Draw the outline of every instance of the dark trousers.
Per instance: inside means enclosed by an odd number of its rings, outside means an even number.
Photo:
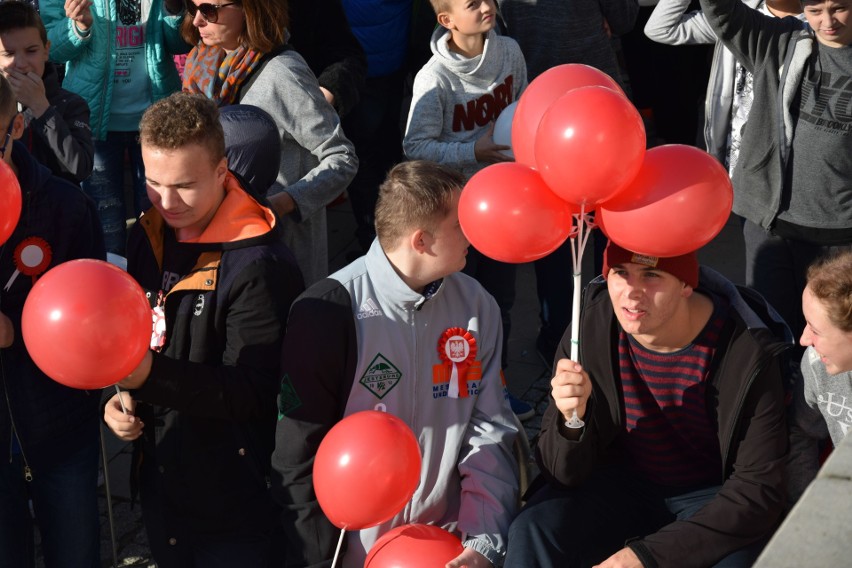
[[[467,257],[467,262],[462,272],[476,279],[495,299],[500,310],[503,330],[502,353],[501,363],[502,368],[506,368],[508,363],[508,341],[511,329],[511,310],[514,304],[516,292],[516,264],[500,262],[492,259],[479,252],[471,246]]]
[[[247,526],[238,533],[225,533],[213,535],[200,534],[187,523],[175,518],[167,512],[159,487],[158,470],[153,467],[148,467],[143,463],[141,468],[140,491],[143,519],[151,553],[159,568],[230,568],[241,566],[256,568],[266,568],[272,565],[272,533],[276,526],[270,503],[270,510],[259,513],[252,521],[252,526]],[[209,499],[217,499],[217,495],[211,495]]]
[[[32,470],[32,481],[25,481],[23,460],[19,454],[0,461],[0,566],[7,568],[26,568],[34,565],[33,524],[28,503],[31,499],[41,536],[41,546],[46,567],[55,568],[100,568],[100,524],[97,483],[100,449],[98,436],[94,434],[81,449],[60,462]]]
[[[708,487],[674,495],[664,494],[660,489],[621,469],[612,468],[598,471],[581,487],[573,489],[560,489],[547,485],[537,491],[511,525],[508,538],[508,552],[503,568],[526,568],[535,567],[574,568],[594,566],[623,548],[627,541],[654,533],[671,522],[689,518],[715,497],[720,487]],[[735,568],[751,566],[766,542],[762,541],[736,552],[717,563],[716,567]]]
[[[806,285],[807,268],[817,259],[838,250],[850,249],[850,245],[834,246],[810,244],[806,242],[774,236],[755,223],[746,219],[743,226],[746,260],[746,284],[759,292],[779,313],[790,327],[794,337],[800,336],[805,326],[804,318],[801,307],[802,294]]]
[[[356,237],[361,248],[366,252],[375,238],[374,213],[379,187],[392,167],[403,159],[402,146],[401,113],[404,84],[404,76],[400,71],[386,76],[368,78],[358,104],[342,120],[344,132],[352,142],[359,160],[358,172],[347,189],[356,223]]]

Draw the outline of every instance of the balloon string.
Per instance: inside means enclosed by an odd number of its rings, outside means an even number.
[[[582,282],[582,265],[583,255],[591,230],[594,226],[589,216],[585,214],[585,204],[581,204],[580,214],[574,215],[577,223],[576,234],[571,236],[571,247],[573,266],[573,291],[572,304],[571,343],[570,356],[573,361],[579,361],[579,333],[580,305]],[[574,429],[583,427],[585,423],[579,417],[575,408],[570,419],[565,422],[566,427]]]
[[[345,529],[341,529],[340,535],[331,567],[331,568],[335,568],[337,564],[338,559],[342,544],[345,533]]]
[[[128,413],[127,409],[123,401],[123,397],[121,396],[121,392],[118,385],[114,385],[115,390],[118,395],[118,399],[120,403],[122,410],[125,415],[129,414]]]

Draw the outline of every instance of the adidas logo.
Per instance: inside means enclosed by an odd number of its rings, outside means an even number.
[[[368,298],[361,306],[357,314],[356,313],[356,318],[360,320],[383,315],[381,310],[378,307],[372,298]]]

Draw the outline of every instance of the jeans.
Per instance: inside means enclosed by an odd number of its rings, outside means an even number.
[[[93,436],[91,441],[61,463],[34,469],[31,482],[24,479],[24,464],[20,455],[13,455],[11,462],[4,458],[0,462],[0,566],[7,568],[28,568],[34,565],[33,525],[28,503],[30,499],[41,534],[41,546],[46,566],[53,568],[98,568],[100,564],[100,525],[97,482],[100,453],[99,439]]]
[[[134,214],[137,216],[152,205],[147,197],[144,167],[141,156],[141,147],[138,141],[138,132],[117,132],[109,131],[106,140],[95,140],[94,165],[92,175],[81,183],[83,189],[95,202],[103,230],[107,252],[124,255],[126,247],[126,215],[124,174],[125,170],[125,156],[128,157],[133,186]]]
[[[561,489],[547,485],[537,491],[510,526],[505,568],[551,567],[568,568],[594,566],[622,549],[627,541],[654,533],[674,521],[688,519],[717,495],[720,486],[707,487],[672,495],[623,469],[611,467],[596,471],[582,486],[572,489]],[[745,568],[753,564],[769,536],[765,536],[756,543],[745,545],[719,561],[715,568]],[[732,542],[749,540],[748,536],[732,536]]]

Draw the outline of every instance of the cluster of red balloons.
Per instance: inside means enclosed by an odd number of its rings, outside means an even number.
[[[604,232],[619,245],[633,251],[654,256],[673,256],[700,248],[718,234],[729,217],[733,191],[725,169],[709,154],[688,146],[663,146],[647,152],[643,119],[613,79],[599,70],[578,63],[553,67],[535,79],[519,99],[511,123],[512,148],[516,161],[487,166],[468,181],[459,203],[459,220],[469,242],[487,256],[506,262],[527,262],[545,256],[560,246],[572,233],[572,217],[582,209],[587,213],[597,210]]]
[[[30,356],[38,367],[53,380],[70,387],[82,389],[96,389],[113,385],[131,373],[141,362],[150,345],[152,318],[150,306],[141,287],[129,274],[103,260],[79,259],[59,264],[38,279],[26,299],[22,315],[22,336]]]

